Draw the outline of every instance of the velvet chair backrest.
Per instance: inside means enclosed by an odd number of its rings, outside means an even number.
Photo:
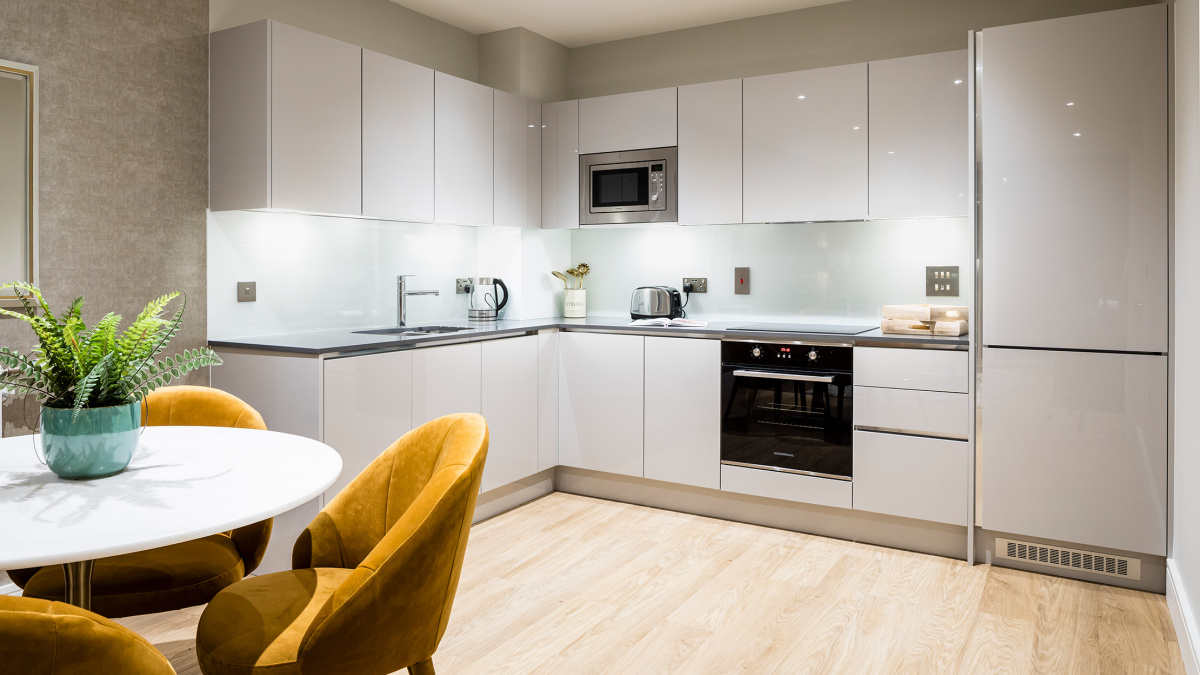
[[[328,600],[307,631],[300,650],[301,671],[307,662],[318,672],[331,672],[339,667],[349,672],[391,672],[431,657],[445,631],[458,582],[487,453],[488,432],[485,420],[477,414],[456,414],[439,418],[411,431],[386,450],[332,500],[298,539],[293,551],[293,568],[338,567],[356,570]]]

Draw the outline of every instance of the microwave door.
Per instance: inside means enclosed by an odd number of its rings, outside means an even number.
[[[646,210],[649,206],[649,167],[643,164],[624,166],[597,166],[592,168],[591,181],[591,212],[612,212]]]

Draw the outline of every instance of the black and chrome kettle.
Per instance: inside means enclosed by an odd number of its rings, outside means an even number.
[[[509,298],[509,292],[502,279],[490,277],[468,277],[466,289],[469,303],[468,318],[474,321],[491,321],[497,319],[500,311],[505,307]]]

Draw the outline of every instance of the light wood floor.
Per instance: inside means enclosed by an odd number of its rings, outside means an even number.
[[[917,554],[565,494],[558,492],[474,527],[448,631],[433,661],[440,675],[488,673],[587,675],[593,673],[916,673],[1061,673],[1142,675],[1185,672],[1162,596]],[[122,620],[165,651],[181,675],[198,674],[192,644],[200,608]]]

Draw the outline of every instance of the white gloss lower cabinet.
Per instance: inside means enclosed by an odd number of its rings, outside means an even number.
[[[643,477],[644,340],[642,336],[593,333],[563,332],[560,336],[560,463],[564,466]]]
[[[721,361],[720,340],[656,337],[645,337],[644,478],[715,489],[720,489],[720,389]]]
[[[326,504],[389,446],[412,428],[412,382],[413,351],[402,351],[324,360],[323,398],[324,442],[337,450],[344,462],[341,477],[324,493]]]
[[[435,221],[443,223],[478,226],[493,225],[493,191],[494,174],[493,151],[493,89],[482,85],[437,71],[435,75]]]
[[[868,93],[867,64],[863,63],[754,77],[743,79],[743,221],[747,223],[850,220],[865,219],[868,214]]]
[[[482,342],[482,413],[488,422],[490,443],[481,490],[485,492],[537,473],[538,469],[539,336],[532,335]]]
[[[1167,414],[1168,368],[1166,356],[985,348],[983,358],[981,449],[982,525],[989,530],[1162,556],[1166,554],[1167,510]]]
[[[968,518],[969,456],[971,445],[964,441],[858,431],[854,435],[853,509],[896,516],[966,526]]]
[[[454,345],[422,348],[412,350],[412,420],[415,427],[442,416],[455,413],[482,413],[481,395],[482,357],[481,342]]]

